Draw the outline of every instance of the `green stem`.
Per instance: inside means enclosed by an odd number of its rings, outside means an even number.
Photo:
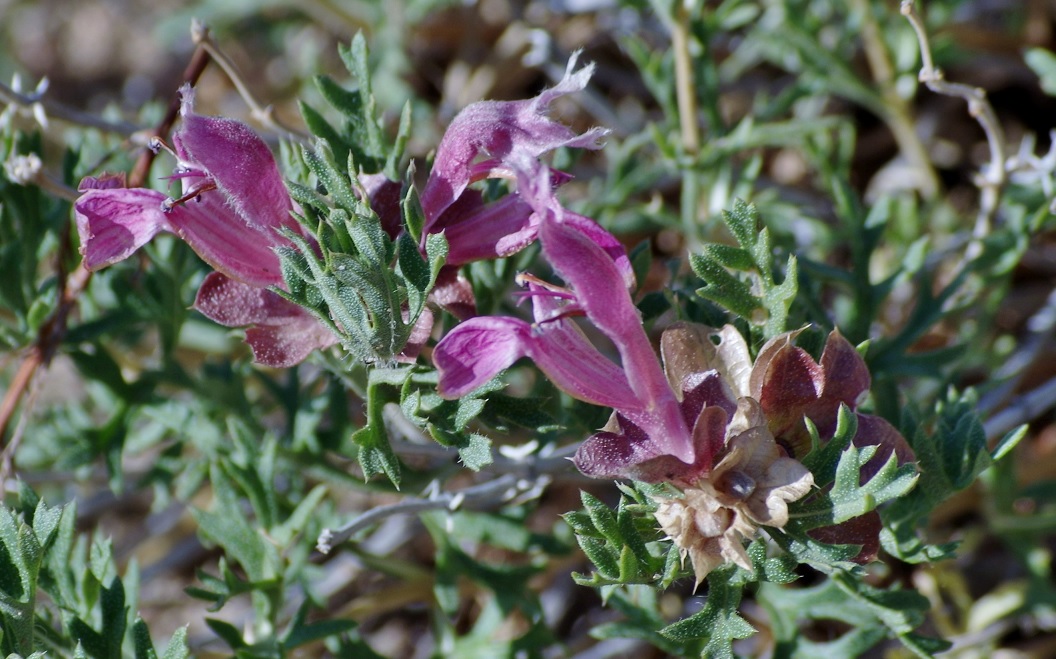
[[[696,92],[689,43],[689,16],[684,3],[677,3],[672,26],[672,47],[675,71],[676,98],[678,108],[680,131],[685,161],[682,167],[681,213],[684,233],[688,248],[694,252],[699,246],[700,238],[697,222],[700,188],[697,174],[689,163],[695,160],[699,152],[700,138],[697,117]]]
[[[861,32],[863,48],[873,76],[885,105],[885,111],[882,117],[892,133],[900,151],[920,177],[919,188],[922,196],[928,200],[935,200],[940,190],[941,184],[923,143],[917,134],[909,106],[896,90],[894,83],[894,70],[888,49],[881,35],[880,28],[868,2],[864,0],[852,0],[853,8],[862,17],[862,28]]]

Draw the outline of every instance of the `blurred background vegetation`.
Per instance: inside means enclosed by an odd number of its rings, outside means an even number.
[[[872,583],[918,589],[929,600],[924,632],[954,640],[956,657],[1047,657],[1056,653],[1056,593],[1050,567],[1056,529],[1056,426],[1052,412],[1056,357],[1056,244],[1049,212],[1056,162],[1043,163],[1006,186],[980,255],[956,287],[981,202],[977,175],[992,158],[986,134],[961,101],[922,88],[917,40],[894,0],[712,0],[683,4],[605,0],[434,2],[254,1],[0,0],[0,81],[19,76],[23,93],[47,77],[46,100],[149,133],[172,99],[195,49],[189,30],[192,17],[203,20],[257,98],[288,126],[303,127],[297,102],[327,108],[312,79],[323,73],[353,87],[337,49],[361,31],[370,45],[373,86],[383,121],[393,134],[404,102],[414,114],[408,155],[423,162],[456,112],[477,99],[525,99],[558,80],[572,50],[599,67],[586,93],[561,102],[557,114],[578,129],[603,124],[614,131],[604,152],[556,164],[578,175],[562,196],[633,245],[651,239],[650,290],[655,317],[676,299],[703,320],[716,312],[691,294],[701,284],[673,262],[707,241],[730,242],[719,215],[741,197],[755,203],[775,239],[778,264],[791,252],[800,258],[800,294],[790,323],[837,324],[856,343],[870,338],[875,409],[897,421],[905,404],[930,408],[948,386],[975,387],[990,443],[1019,423],[1030,423],[1029,436],[1011,456],[934,511],[926,529],[932,542],[961,542],[956,558],[922,566],[890,558],[871,575]],[[104,634],[118,618],[142,616],[159,648],[183,626],[193,655],[370,656],[365,644],[385,656],[660,656],[675,649],[591,630],[635,611],[619,597],[609,609],[568,575],[591,570],[559,514],[580,508],[581,487],[614,502],[613,487],[559,471],[541,498],[487,513],[470,511],[393,517],[328,558],[313,551],[315,536],[371,508],[402,500],[389,484],[360,477],[352,432],[368,422],[362,401],[374,385],[365,370],[330,355],[284,373],[253,367],[238,337],[187,309],[206,268],[181,242],[159,239],[145,254],[97,274],[81,297],[57,354],[28,392],[6,436],[3,477],[9,507],[34,510],[30,487],[53,507],[76,501],[52,532],[41,588],[67,598],[52,612],[57,630],[77,619]],[[987,89],[1012,157],[1032,134],[1039,159],[1050,149],[1056,111],[1056,5],[1045,0],[934,0],[920,4],[945,78]],[[69,204],[5,179],[0,181],[1,381],[5,390],[60,299],[63,273],[74,270]],[[10,118],[0,155],[39,152],[46,170],[72,187],[83,174],[129,170],[141,149],[118,132],[99,132],[52,117],[43,130],[28,111]],[[604,414],[557,397],[544,406],[553,424],[540,436],[490,417],[494,444],[565,446],[604,422]],[[473,482],[445,448],[391,432],[405,466],[402,493],[420,493],[432,481],[465,488]],[[279,137],[253,121],[249,107],[218,66],[208,66],[197,85],[198,111],[246,119],[278,147]],[[682,31],[693,59],[696,141],[681,123],[672,38]],[[659,596],[636,595],[668,622],[701,606],[688,583]],[[771,612],[747,600],[740,613],[763,633],[737,651],[758,656],[772,650]],[[821,612],[801,630],[806,640],[837,641],[848,627]],[[531,252],[503,265],[473,266],[479,289],[530,262]],[[506,304],[500,287],[479,298],[484,312]],[[535,391],[532,373],[514,375],[515,391]],[[171,165],[158,161],[151,174],[157,185]],[[879,644],[873,654],[897,656],[896,644]],[[104,643],[89,656],[122,656]],[[140,651],[130,632],[123,651]],[[56,636],[52,651],[73,653]]]

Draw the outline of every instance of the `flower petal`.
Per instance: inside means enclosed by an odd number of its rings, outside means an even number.
[[[821,396],[834,409],[838,409],[839,403],[844,403],[853,409],[861,402],[861,398],[868,392],[871,382],[871,378],[867,365],[853,345],[834,329],[828,336],[821,358],[821,366],[824,372],[824,381]]]
[[[295,310],[300,308],[264,288],[248,285],[218,272],[214,272],[206,276],[197,293],[193,307],[212,321],[227,327],[240,327],[262,322],[267,319],[283,316],[291,318],[298,314]]]
[[[80,238],[85,267],[90,270],[96,270],[127,258],[161,231],[172,231],[168,216],[160,208],[166,197],[163,193],[146,189],[104,188],[91,187],[75,203],[76,224]]]
[[[773,338],[761,349],[750,377],[752,396],[759,401],[769,421],[769,427],[775,436],[785,439],[787,434],[799,435],[803,424],[803,416],[820,397],[824,380],[824,371],[806,351],[793,345],[794,334],[787,333]],[[822,428],[812,413],[811,418],[825,436],[826,430]],[[836,411],[835,407],[831,412],[834,421]]]
[[[431,334],[435,318],[433,312],[428,308],[424,308],[422,312],[414,326],[405,346],[399,355],[395,358],[397,362],[404,363],[415,363],[421,351]]]
[[[731,324],[717,330],[702,324],[679,321],[673,324],[664,331],[661,338],[661,352],[665,372],[672,388],[679,393],[686,377],[691,374],[716,370],[732,389],[735,398],[751,395],[749,381],[752,367],[752,362],[747,345],[740,333]]]
[[[540,233],[544,254],[554,268],[575,292],[577,302],[594,324],[612,340],[620,354],[623,369],[643,411],[629,417],[645,431],[666,453],[688,463],[695,461],[692,439],[677,400],[662,371],[644,330],[640,316],[629,295],[622,275],[609,254],[577,225],[550,218],[542,224]]]
[[[687,374],[679,389],[684,392],[681,408],[687,423],[693,423],[705,407],[719,407],[726,413],[728,418],[732,418],[737,411],[738,407],[737,401],[733,398],[731,390],[718,371],[712,370],[706,372]],[[716,448],[722,448],[721,444]]]
[[[471,283],[462,275],[458,268],[446,265],[441,268],[433,289],[430,295],[430,299],[443,309],[447,311],[460,320],[467,320],[477,315],[476,302]]]
[[[283,179],[270,150],[261,138],[246,124],[232,119],[199,115],[193,112],[193,89],[186,85],[181,89],[183,100],[181,111],[183,124],[173,137],[178,154],[185,160],[198,165],[208,173],[236,213],[246,223],[258,229],[276,229],[282,226],[297,228],[297,224],[290,216],[292,204]]]
[[[522,357],[530,357],[557,387],[580,400],[604,406],[635,410],[638,403],[622,371],[593,347],[574,323],[566,319],[549,321],[542,327],[536,327],[522,320],[508,317],[476,317],[460,324],[445,336],[434,350],[433,361],[440,373],[438,389],[442,396],[452,398],[464,395],[483,384]]]
[[[465,192],[443,215],[439,224],[433,228],[433,232],[443,230],[449,246],[447,264],[455,266],[479,260],[487,260],[512,255],[533,242],[537,234],[537,222],[532,222],[533,214],[531,207],[516,195],[510,195],[490,204],[484,204],[479,192],[471,190]]]
[[[652,461],[664,458],[658,446],[650,440],[640,429],[635,428],[628,433],[599,432],[583,441],[575,454],[573,461],[578,470],[589,477],[606,479],[619,478],[629,478],[651,482],[662,482],[665,475],[662,468],[653,473],[651,466],[655,466]]]
[[[185,241],[205,261],[215,269],[234,278],[251,285],[263,288],[270,286],[284,286],[279,259],[273,249],[286,241],[271,227],[256,227],[243,222],[218,195],[206,193],[198,200],[175,206],[165,214],[172,231]]]
[[[337,338],[312,316],[306,314],[295,321],[279,325],[259,324],[246,330],[246,343],[252,348],[255,363],[276,368],[288,368],[301,363],[314,350],[325,348],[335,344]]]
[[[371,209],[378,215],[383,229],[390,238],[395,240],[403,228],[402,224],[401,195],[402,187],[401,183],[389,180],[384,174],[379,173],[375,174],[359,174],[359,181],[367,195]]]
[[[857,418],[858,425],[857,432],[853,440],[854,445],[860,448],[867,446],[877,446],[877,452],[862,469],[860,475],[863,482],[867,481],[874,476],[894,454],[900,466],[915,461],[915,454],[905,439],[895,427],[884,419],[877,416],[858,413]]]
[[[307,311],[266,289],[252,286],[230,278],[215,271],[206,277],[197,294],[194,308],[213,321],[228,327],[254,326],[246,330],[246,343],[250,345],[257,363],[274,367],[288,367],[301,363],[313,350],[325,348],[336,343],[336,337],[321,323]]]
[[[609,131],[596,128],[579,135],[566,126],[550,119],[546,114],[550,104],[559,96],[583,90],[593,72],[593,64],[572,73],[578,56],[574,55],[570,60],[565,76],[554,88],[545,91],[533,99],[512,102],[486,101],[472,104],[457,115],[448,128],[438,147],[433,170],[420,199],[427,218],[425,233],[435,232],[433,226],[443,212],[460,197],[474,177],[474,161],[483,154],[496,163],[506,163],[510,154],[519,153],[534,157],[563,146],[587,148],[599,148],[599,140]]]
[[[875,510],[833,526],[815,528],[808,531],[808,535],[818,541],[829,544],[847,544],[860,545],[862,550],[850,560],[859,564],[868,564],[876,559],[880,548],[879,535],[883,527],[881,518]]]
[[[101,189],[126,188],[126,176],[124,172],[114,173],[102,173],[99,177],[85,176],[78,185],[78,191],[83,192],[94,189]]]
[[[531,329],[529,324],[522,320],[508,317],[476,317],[462,323],[449,332],[437,345],[433,353],[433,362],[439,373],[438,391],[444,398],[458,398],[486,383],[526,354],[527,345],[531,340]]]
[[[577,451],[573,461],[577,468],[586,475],[595,478],[625,478],[652,483],[671,482],[691,487],[710,469],[713,455],[724,444],[727,416],[721,408],[711,407],[702,409],[694,424],[695,461],[688,463],[664,452],[659,443],[622,415],[616,414],[617,423],[608,425],[605,430],[597,433],[583,442]]]

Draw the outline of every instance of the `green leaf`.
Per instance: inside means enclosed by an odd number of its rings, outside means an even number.
[[[690,254],[690,264],[695,274],[705,281],[705,286],[697,290],[697,294],[756,324],[763,326],[765,336],[774,336],[785,330],[790,308],[798,292],[798,269],[796,259],[790,255],[785,270],[785,277],[779,285],[775,280],[772,261],[773,257],[769,233],[761,224],[758,212],[754,206],[737,199],[730,211],[723,213],[724,222],[736,239],[740,247],[724,245],[705,245],[700,254]],[[746,278],[734,273],[747,273]]]
[[[465,466],[473,471],[478,471],[493,462],[493,458],[491,450],[491,440],[485,436],[475,433],[470,433],[466,444],[458,449],[459,455],[461,460]]]
[[[205,620],[207,626],[229,646],[233,650],[238,650],[247,646],[240,631],[233,625],[225,621],[219,619],[206,617]]]
[[[704,606],[697,614],[668,626],[660,631],[663,636],[681,642],[699,639],[707,639],[702,655],[719,659],[733,659],[732,643],[736,640],[747,638],[755,633],[755,629],[742,618],[737,611],[742,597],[742,587],[732,585],[731,578],[736,570],[736,566],[725,566],[712,572],[708,577],[708,595]]]
[[[589,493],[581,491],[581,500],[588,515],[594,526],[601,535],[618,550],[623,547],[624,541],[616,517],[608,506]]]
[[[607,579],[618,579],[620,574],[618,557],[607,543],[602,540],[586,536],[577,536],[577,541],[584,553],[597,569],[599,575]]]
[[[413,161],[408,167],[405,178],[406,192],[401,203],[402,219],[408,234],[416,245],[420,243],[426,219],[414,181],[416,170]]]
[[[750,285],[740,280],[731,274],[719,264],[702,256],[690,255],[690,261],[693,271],[706,282],[705,286],[696,290],[697,295],[721,305],[737,315],[747,318],[751,318],[755,310],[761,307],[761,300],[752,294]]]
[[[189,649],[186,642],[187,632],[187,627],[178,628],[171,638],[164,652],[160,659],[186,659],[190,656]]]
[[[914,487],[919,478],[914,466],[909,464],[898,467],[896,455],[892,454],[883,466],[865,484],[859,484],[861,468],[875,455],[875,446],[860,450],[852,444],[842,453],[832,488],[821,495],[812,498],[801,507],[796,508],[797,525],[804,529],[834,525],[868,513],[884,502],[903,496]]]
[[[1029,426],[1024,424],[1006,433],[996,444],[991,454],[992,461],[996,462],[1000,460],[1010,453],[1019,443],[1023,439],[1027,436],[1029,430]]]
[[[659,606],[656,593],[653,589],[643,586],[629,587],[626,592],[616,591],[608,601],[609,605],[624,615],[626,619],[622,621],[603,624],[590,630],[591,637],[601,640],[616,638],[636,638],[644,640],[655,646],[670,656],[688,656],[685,645],[662,635],[660,631],[667,623],[658,612]]]
[[[290,649],[348,632],[354,630],[358,625],[354,620],[326,620],[304,625],[302,620],[299,624],[293,627],[283,641],[283,649]]]
[[[328,491],[327,485],[319,484],[310,490],[283,523],[269,530],[271,537],[278,543],[284,546],[291,543],[295,535],[302,533],[312,518],[313,514]]]
[[[205,588],[188,587],[183,590],[192,597],[213,603],[208,610],[216,611],[222,608],[230,598],[246,592],[250,592],[256,587],[262,587],[268,585],[264,583],[253,584],[241,578],[230,569],[225,558],[221,557],[219,561],[220,579],[200,570],[195,573]]]
[[[334,152],[327,140],[319,138],[314,149],[304,151],[304,158],[309,167],[325,188],[328,195],[342,208],[348,209],[356,207],[359,201],[353,190],[349,175],[338,166]]]
[[[252,582],[263,582],[277,577],[279,563],[275,547],[264,538],[259,528],[246,517],[239,498],[230,478],[220,464],[214,463],[209,471],[214,493],[213,507],[211,511],[194,510],[194,516],[198,522],[201,535],[212,543],[224,548],[225,554],[241,565]]]
[[[351,438],[358,448],[357,459],[366,478],[378,473],[384,473],[398,489],[400,485],[401,473],[399,460],[389,444],[384,417],[384,406],[390,402],[398,402],[398,394],[391,389],[392,385],[401,386],[410,374],[410,369],[373,369],[370,373],[367,394],[367,425],[352,434]]]
[[[1056,54],[1044,48],[1039,47],[1027,48],[1023,55],[1025,61],[1038,77],[1042,90],[1051,96],[1056,96]]]
[[[63,513],[63,509],[59,508],[49,508],[42,499],[37,504],[34,514],[33,521],[33,530],[38,542],[41,547],[46,549],[53,538],[58,529],[58,525]]]
[[[134,621],[132,627],[132,636],[135,659],[157,659],[158,656],[156,652],[146,623],[138,615]]]

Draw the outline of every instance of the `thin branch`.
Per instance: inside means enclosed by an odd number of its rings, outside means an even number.
[[[149,171],[156,155],[156,151],[145,144],[143,149],[128,178],[128,187],[142,187],[146,182],[149,175]],[[192,85],[196,84],[201,75],[210,61],[210,54],[200,46],[195,51],[183,74],[183,82]],[[181,105],[181,100],[178,93],[173,95],[165,115],[156,128],[151,137],[165,136],[169,133],[178,116]]]
[[[533,453],[536,447],[534,441],[520,447],[501,447],[492,453],[491,461],[482,471],[503,474],[512,474],[531,479],[543,474],[558,476],[565,472],[575,475],[580,474],[572,466],[570,459],[577,449],[576,445],[567,446],[548,452]],[[399,405],[390,402],[383,411],[386,426],[390,436],[389,440],[394,452],[403,457],[411,456],[446,461],[452,460],[453,450],[439,445],[406,417]]]
[[[97,129],[101,131],[118,134],[136,141],[136,135],[142,131],[142,127],[126,121],[109,121],[92,114],[86,113],[47,99],[44,95],[42,90],[27,94],[1,83],[0,84],[0,100],[6,104],[29,111],[39,118],[39,113],[43,112],[46,117],[54,117],[72,124]]]
[[[1016,427],[1034,420],[1044,413],[1056,407],[1056,376],[1027,393],[1014,398],[1006,408],[985,421],[984,428],[987,438],[991,440],[999,438]]]
[[[192,38],[199,48],[204,49],[226,74],[244,101],[249,107],[253,118],[263,126],[288,138],[297,141],[306,141],[309,136],[284,124],[275,116],[273,106],[269,105],[265,106],[260,103],[251,92],[231,59],[224,53],[213,39],[207,26],[195,19],[191,27]]]
[[[523,447],[501,447],[492,454],[492,463],[481,470],[499,474],[496,478],[462,490],[440,493],[437,488],[426,498],[407,498],[398,503],[371,509],[336,530],[324,529],[317,541],[317,549],[322,553],[329,553],[333,547],[344,542],[357,532],[394,515],[412,514],[433,510],[456,510],[460,508],[492,508],[519,498],[527,499],[534,498],[553,480],[552,476],[563,472],[576,473],[569,460],[577,446],[564,447],[550,453],[533,453],[535,448],[531,442]],[[438,446],[405,416],[397,404],[388,404],[383,410],[392,448],[400,455],[410,455],[451,460],[451,451]]]
[[[965,257],[965,263],[973,261],[982,251],[982,239],[988,235],[999,202],[1001,191],[1007,180],[1005,165],[1006,161],[1006,140],[996,114],[983,89],[960,83],[952,83],[945,80],[943,72],[934,65],[930,44],[923,22],[915,9],[913,0],[902,0],[901,11],[915,31],[920,47],[922,62],[919,80],[935,93],[964,99],[968,105],[969,114],[976,119],[985,132],[990,152],[990,160],[975,181],[980,190],[980,205],[973,233],[973,241],[969,244]]]
[[[689,27],[690,17],[684,2],[676,2],[673,22],[671,26],[672,43],[675,71],[675,87],[682,145],[688,159],[695,160],[700,153],[700,133],[698,123],[696,89],[693,61],[689,41]],[[700,194],[700,180],[697,172],[687,166],[681,172],[682,186],[680,203],[684,235],[691,252],[700,247],[700,230],[697,225]]]
[[[1027,321],[1026,326],[1028,334],[1019,340],[1015,352],[1005,359],[992,375],[991,380],[1002,383],[982,396],[977,407],[981,414],[985,414],[995,409],[1008,400],[1023,381],[1029,367],[1037,361],[1045,350],[1051,345],[1056,332],[1056,290],[1052,290],[1044,303]]]
[[[66,335],[68,317],[76,305],[79,297],[90,281],[92,273],[84,268],[83,262],[74,272],[67,274],[61,266],[70,256],[73,245],[67,233],[57,259],[58,263],[59,299],[54,313],[41,326],[35,342],[30,348],[15,374],[8,389],[0,403],[0,446],[2,446],[9,425],[24,394],[41,366],[48,365]],[[128,179],[128,187],[141,187],[147,179],[154,155],[150,148],[145,148]],[[208,62],[210,56],[198,49],[184,73],[184,83],[195,84]],[[175,98],[166,117],[157,125],[154,135],[163,135],[168,133],[178,113],[179,103]]]
[[[689,16],[684,3],[677,3],[672,27],[672,49],[674,58],[676,91],[680,122],[680,128],[683,146],[689,156],[696,156],[700,147],[700,141],[696,103],[696,88],[694,82],[693,61],[689,46]]]
[[[35,185],[53,196],[72,202],[76,200],[79,195],[78,191],[66,185],[55,177],[44,170],[42,162],[37,154],[32,153],[25,155],[13,155],[4,164],[4,169],[10,181],[23,186]]]
[[[910,166],[920,175],[919,189],[924,199],[934,199],[940,190],[939,178],[923,144],[916,131],[908,104],[898,92],[894,84],[894,72],[889,51],[882,37],[870,3],[865,0],[854,0],[855,7],[862,17],[862,39],[863,47],[873,78],[879,87],[886,109],[884,118],[898,145],[900,151],[909,162]]]
[[[493,507],[513,500],[520,496],[540,491],[548,479],[542,478],[531,481],[520,478],[513,474],[507,474],[490,481],[461,490],[443,493],[435,493],[426,498],[408,498],[398,503],[374,508],[336,530],[324,529],[317,541],[317,550],[324,554],[329,554],[333,547],[346,541],[359,531],[394,515],[413,514],[435,510],[447,510],[451,511],[478,506]]]

